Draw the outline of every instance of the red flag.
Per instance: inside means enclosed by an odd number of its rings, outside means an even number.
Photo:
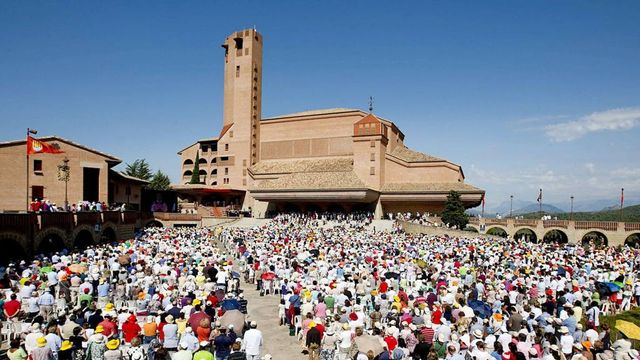
[[[51,154],[64,153],[57,146],[45,142],[28,136],[27,139],[27,154],[30,155],[34,154],[51,153]]]
[[[542,189],[540,189],[538,199],[537,197],[537,202],[541,202],[542,200]]]

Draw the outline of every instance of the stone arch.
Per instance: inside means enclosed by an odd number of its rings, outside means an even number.
[[[57,251],[61,250],[65,247],[69,249],[72,248],[72,242],[70,242],[68,234],[64,230],[60,228],[54,227],[49,227],[44,230],[38,233],[34,240],[33,249],[35,253],[40,253],[44,251]],[[61,239],[62,243],[59,243]]]
[[[117,228],[111,223],[105,223],[102,227],[102,231],[100,232],[99,243],[111,243],[117,241]]]
[[[163,223],[155,219],[153,219],[145,223],[144,227],[165,227]]]
[[[516,230],[513,235],[514,240],[520,240],[524,237],[525,240],[530,242],[537,243],[538,241],[538,237],[534,229],[532,229],[528,227],[523,227],[516,229]]]
[[[214,168],[211,172],[211,174],[212,176],[216,176],[217,174],[217,168]]]
[[[542,237],[542,242],[547,243],[553,243],[566,244],[570,241],[569,240],[567,233],[562,229],[553,228],[545,231],[543,238]]]
[[[467,224],[465,228],[462,230],[466,231],[478,233],[480,232],[479,229],[479,227],[473,224]]]
[[[207,163],[207,162],[206,158],[199,158],[199,164],[202,165],[206,165]]]
[[[183,162],[183,166],[193,165],[194,164],[193,160],[189,159],[187,159]]]
[[[508,237],[508,232],[506,228],[501,226],[495,225],[488,225],[486,230],[485,233],[486,234],[494,236],[504,237],[504,238]]]
[[[640,248],[640,232],[638,233],[633,233],[627,236],[625,240],[624,244],[630,247],[636,248]]]
[[[94,233],[94,227],[87,225],[79,225],[73,232],[70,238],[72,242],[74,248],[85,248],[92,245],[96,244],[96,237]]]
[[[0,235],[0,243],[3,249],[0,253],[0,264],[5,265],[8,263],[26,259],[31,252],[28,245],[25,235],[12,232],[2,232]]]
[[[183,177],[192,176],[193,172],[190,170],[186,170],[185,172],[184,170]]]
[[[593,244],[597,247],[608,246],[609,240],[607,236],[601,231],[596,230],[592,230],[586,232],[580,239],[582,245],[588,245]]]

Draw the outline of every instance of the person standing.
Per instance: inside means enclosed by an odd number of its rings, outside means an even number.
[[[257,321],[251,321],[250,325],[250,329],[245,332],[243,340],[244,344],[244,348],[246,353],[247,360],[256,360],[260,359],[260,354],[262,349],[263,343],[263,336],[261,331],[257,329]]]

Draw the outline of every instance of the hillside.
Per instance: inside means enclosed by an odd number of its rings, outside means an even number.
[[[615,209],[613,210],[608,210],[593,212],[574,212],[573,217],[574,220],[585,221],[620,221],[620,209]],[[623,210],[623,216],[622,221],[627,222],[640,222],[640,205],[635,205],[626,207]],[[565,212],[553,213],[548,213],[549,214],[561,220],[568,220],[570,217],[570,213]],[[531,212],[521,215],[527,219],[539,219],[541,215],[537,212]]]

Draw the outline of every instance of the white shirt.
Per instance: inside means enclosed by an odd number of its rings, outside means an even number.
[[[250,329],[245,332],[243,340],[245,351],[247,355],[259,355],[263,344],[263,337],[261,331],[256,329]]]

